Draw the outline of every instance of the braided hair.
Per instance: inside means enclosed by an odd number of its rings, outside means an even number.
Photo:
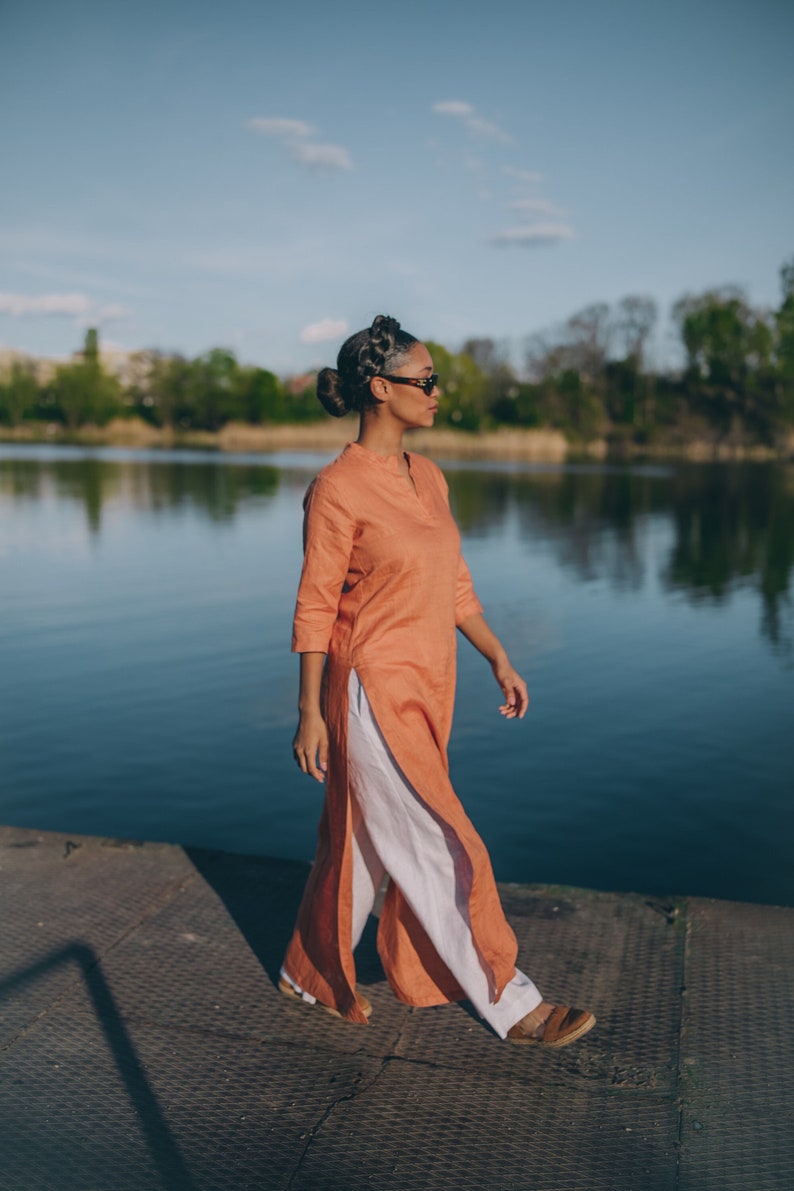
[[[380,403],[370,390],[371,379],[403,364],[411,348],[418,340],[400,327],[399,321],[385,315],[378,315],[369,328],[359,331],[346,340],[338,353],[336,369],[324,368],[319,372],[317,380],[317,396],[324,408],[335,417],[341,417],[351,411],[371,408]]]

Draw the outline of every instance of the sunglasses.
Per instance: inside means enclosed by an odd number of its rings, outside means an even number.
[[[381,378],[395,384],[402,384],[422,388],[426,395],[430,396],[438,384],[439,374],[435,372],[426,378],[407,377],[382,374]]]

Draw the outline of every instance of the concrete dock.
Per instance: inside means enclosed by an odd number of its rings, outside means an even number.
[[[359,982],[375,1006],[370,1026],[353,1026],[280,996],[274,983],[307,871],[303,864],[170,846],[4,828],[0,830],[0,1182],[1,1191],[224,1191],[250,1188],[265,1191],[557,1191],[759,1191],[794,1188],[794,909],[685,898],[665,899],[564,888],[502,885],[503,904],[519,938],[521,960],[548,998],[593,1009],[599,1024],[581,1042],[558,1052],[501,1043],[463,1004],[415,1011],[396,1002],[380,971],[371,931],[358,951]]]

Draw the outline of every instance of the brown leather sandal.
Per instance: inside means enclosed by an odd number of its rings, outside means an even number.
[[[280,977],[278,983],[279,991],[286,996],[290,997],[306,1005],[321,1008],[328,1013],[339,1018],[343,1017],[338,1010],[333,1007],[325,1005],[318,1001],[314,1002],[314,1006],[309,1002],[306,1002],[284,978]],[[362,993],[356,991],[356,999],[359,1007],[367,1018],[372,1014],[372,1005]]]
[[[566,1046],[582,1037],[596,1024],[596,1017],[591,1013],[578,1009],[565,1006],[555,1006],[543,1024],[543,1032],[539,1037],[530,1032],[520,1021],[509,1029],[507,1039],[514,1043],[539,1045],[551,1048],[560,1048]]]

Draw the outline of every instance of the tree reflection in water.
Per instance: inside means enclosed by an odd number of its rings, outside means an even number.
[[[650,519],[661,519],[672,528],[672,546],[657,575],[665,590],[684,593],[692,602],[723,603],[741,586],[757,591],[761,600],[760,633],[781,653],[793,652],[791,579],[794,562],[794,468],[780,464],[676,464],[625,467],[612,465],[447,467],[451,504],[463,532],[476,538],[499,534],[511,521],[522,538],[550,544],[560,566],[581,580],[602,579],[618,590],[639,590],[647,582],[647,556],[641,545]],[[286,482],[299,502],[305,483],[323,461],[309,461],[296,473],[262,462],[185,454],[156,457],[144,452],[45,452],[41,458],[7,448],[0,457],[0,496],[22,501],[49,498],[82,503],[92,534],[101,533],[103,507],[115,502],[156,513],[187,506],[218,522],[231,521],[245,501],[273,495]]]
[[[81,502],[84,506],[89,527],[93,533],[100,533],[102,507],[113,502],[155,512],[189,506],[204,513],[213,521],[225,521],[233,518],[241,503],[249,499],[274,495],[279,487],[280,472],[278,468],[257,462],[243,464],[224,458],[165,458],[161,460],[139,459],[130,451],[127,458],[115,459],[96,454],[58,458],[0,457],[0,494],[20,499],[40,500],[49,495],[61,500]]]
[[[484,833],[501,880],[541,880],[666,894],[672,891],[792,905],[790,695],[792,647],[791,578],[794,543],[794,470],[778,465],[449,465],[444,466],[475,580],[488,614],[531,683],[532,709],[520,732],[494,722],[494,693],[473,651],[463,649],[450,760],[459,793]],[[322,456],[234,457],[196,453],[0,448],[0,555],[3,571],[0,629],[0,821],[55,830],[155,839],[307,859],[313,850],[318,791],[297,772],[289,745],[294,729],[295,661],[289,652],[290,625],[300,564],[301,501],[308,482],[326,460]]]
[[[779,464],[715,465],[674,465],[667,467],[574,467],[504,472],[454,468],[447,473],[451,502],[462,529],[474,537],[498,533],[513,517],[522,537],[551,543],[559,564],[583,580],[602,579],[619,590],[638,589],[647,581],[645,555],[640,546],[649,518],[663,518],[673,529],[673,546],[658,575],[666,590],[683,592],[692,602],[722,603],[740,586],[756,590],[762,600],[761,633],[779,651],[790,653],[794,647],[791,618],[791,580],[794,563],[794,468]]]

